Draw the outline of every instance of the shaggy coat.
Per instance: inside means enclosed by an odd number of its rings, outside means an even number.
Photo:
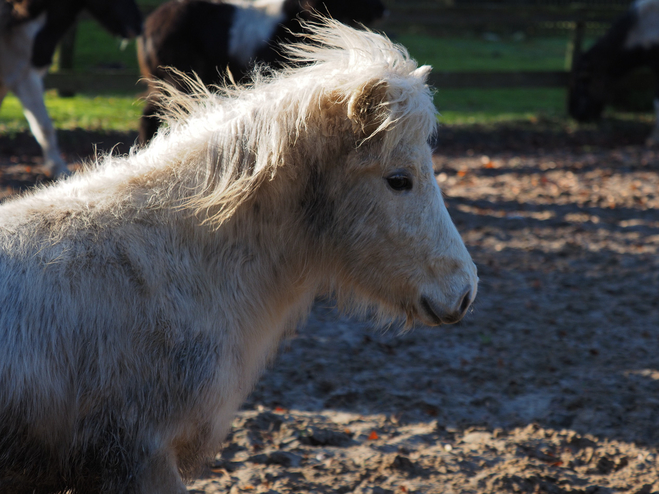
[[[356,23],[369,24],[384,16],[385,8],[380,0],[271,0],[237,1],[173,0],[162,5],[146,18],[144,35],[138,39],[138,59],[143,77],[150,81],[166,81],[181,90],[187,90],[186,86],[171,68],[199,78],[206,85],[222,83],[228,70],[237,81],[246,76],[255,62],[264,63],[276,66],[285,60],[280,47],[294,40],[296,35],[303,31],[301,20],[311,21],[320,12],[347,24]],[[140,124],[140,141],[144,143],[151,139],[161,124],[159,113],[159,84],[150,84],[150,94]]]
[[[655,109],[659,117],[659,0],[636,0],[625,14],[614,23],[608,32],[577,60],[570,85],[568,104],[568,109],[571,116],[581,122],[593,121],[600,118],[606,104],[611,98],[615,82],[638,67],[648,67],[654,72],[657,83],[655,94]],[[650,138],[654,142],[659,142],[659,120]]]
[[[435,112],[425,80],[430,67],[418,68],[403,49],[380,36],[332,22],[312,29],[315,43],[288,48],[291,58],[305,66],[266,76],[255,75],[252,86],[227,88],[214,95],[199,86],[188,97],[170,88],[170,125],[146,147],[124,157],[107,157],[84,172],[0,205],[0,492],[185,493],[183,480],[193,475],[203,460],[218,450],[235,413],[283,338],[308,312],[316,296],[334,292],[343,306],[376,307],[382,315],[435,325],[457,321],[465,314],[477,291],[476,268],[449,217],[433,173],[429,139],[435,127]]]
[[[58,42],[75,21],[80,11],[86,9],[111,33],[127,38],[139,35],[142,29],[142,16],[134,0],[0,0],[0,104],[10,90],[21,102],[31,130],[42,149],[45,167],[48,173],[55,176],[68,174],[68,170],[60,155],[54,128],[45,107],[43,95],[43,78],[50,64]]]

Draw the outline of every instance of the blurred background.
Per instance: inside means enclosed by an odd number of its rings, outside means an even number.
[[[431,82],[437,89],[436,104],[441,113],[441,122],[448,124],[492,123],[509,121],[548,122],[563,126],[577,125],[569,121],[566,109],[566,94],[570,70],[576,53],[586,50],[631,3],[624,0],[588,0],[584,1],[556,0],[386,0],[391,15],[373,27],[406,46],[420,63],[433,65],[434,71]],[[57,129],[72,129],[132,131],[136,129],[143,104],[139,97],[146,87],[136,82],[139,78],[134,41],[126,43],[112,37],[84,12],[62,42],[46,82],[47,90],[46,103]],[[623,80],[614,105],[607,109],[606,118],[652,122],[651,74],[646,70],[640,70]],[[13,95],[8,95],[0,113],[0,133],[23,131],[28,128],[19,103]],[[139,4],[145,17],[164,1],[159,0],[139,0]]]

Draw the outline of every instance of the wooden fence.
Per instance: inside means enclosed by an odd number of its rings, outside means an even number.
[[[418,0],[411,2],[407,0],[387,0],[391,13],[386,24],[380,27],[385,31],[411,25],[417,25],[443,32],[449,29],[463,28],[483,30],[495,28],[528,28],[534,26],[543,29],[568,29],[571,33],[567,55],[573,59],[580,53],[585,32],[596,30],[601,32],[628,7],[624,2],[586,5],[574,2],[562,2],[557,4],[503,3],[480,3],[451,5],[447,6],[437,2]],[[65,38],[60,49],[60,71],[47,75],[45,87],[58,89],[61,94],[72,94],[76,92],[141,92],[145,87],[139,80],[139,75],[133,72],[111,71],[80,72],[71,70],[73,65],[75,30]],[[569,70],[559,71],[454,72],[432,72],[430,83],[443,88],[563,87],[569,83]],[[647,74],[637,77],[636,87],[649,87],[651,83]]]

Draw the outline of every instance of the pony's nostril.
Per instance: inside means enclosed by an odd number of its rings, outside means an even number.
[[[471,288],[467,288],[466,292],[463,295],[459,305],[458,312],[459,314],[464,315],[471,304]]]
[[[455,306],[456,308],[449,312],[442,308],[442,306],[433,302],[433,300],[423,295],[420,300],[420,306],[423,311],[435,325],[446,324],[454,324],[462,319],[471,304],[471,287],[467,287],[465,291]]]

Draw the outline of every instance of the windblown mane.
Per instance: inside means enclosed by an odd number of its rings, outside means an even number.
[[[371,31],[356,31],[332,19],[320,24],[310,24],[302,42],[285,48],[291,64],[276,72],[260,67],[255,68],[249,84],[241,86],[229,83],[210,92],[199,80],[186,79],[192,94],[183,93],[164,83],[160,86],[164,94],[163,113],[169,128],[162,129],[149,146],[150,156],[166,157],[179,163],[199,163],[202,156],[207,167],[199,172],[194,190],[183,203],[217,227],[230,218],[239,206],[251,197],[261,183],[274,177],[279,168],[296,156],[308,159],[322,156],[325,150],[314,144],[314,136],[332,136],[355,147],[376,139],[383,159],[403,137],[412,135],[427,140],[436,128],[436,115],[431,92],[425,83],[430,66],[418,67],[404,48]],[[336,129],[330,128],[330,113],[338,106],[345,108],[344,115],[352,124],[353,135],[337,135]]]

